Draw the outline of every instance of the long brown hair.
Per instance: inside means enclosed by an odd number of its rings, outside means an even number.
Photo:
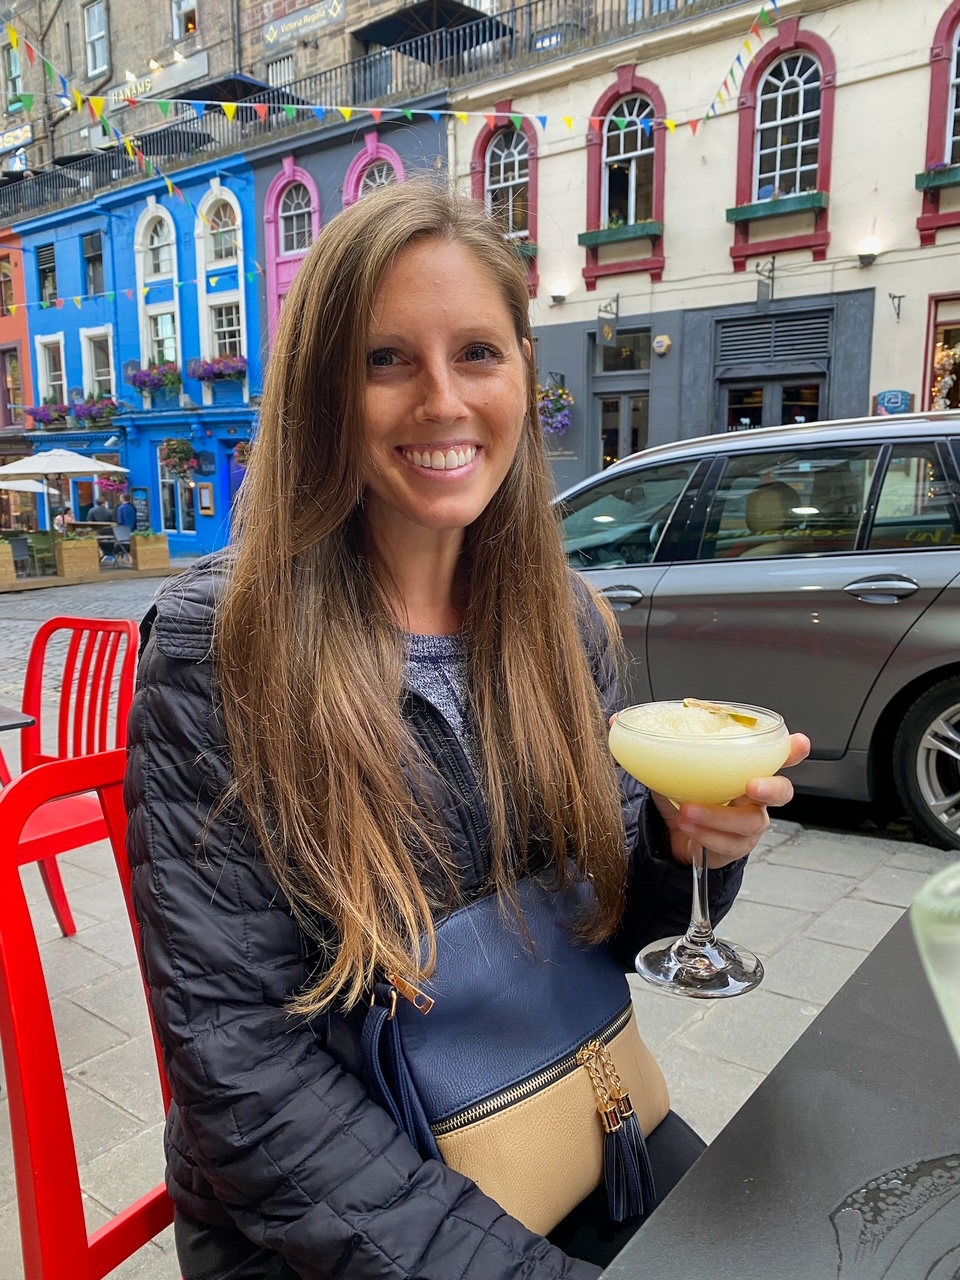
[[[231,578],[219,611],[217,650],[225,719],[238,790],[269,865],[302,923],[314,932],[318,915],[337,931],[318,980],[293,1003],[300,1012],[316,1012],[336,1000],[352,1006],[382,971],[428,976],[435,959],[432,915],[440,905],[417,868],[425,849],[444,864],[443,836],[417,807],[409,779],[425,766],[402,715],[404,640],[395,623],[383,578],[363,536],[362,480],[367,327],[379,286],[397,255],[414,242],[435,237],[466,247],[500,288],[521,345],[530,337],[528,288],[521,259],[477,203],[420,180],[372,194],[332,220],[308,254],[286,299],[265,384],[258,435],[238,506]],[[528,842],[536,834],[562,878],[570,857],[593,878],[599,903],[589,934],[595,941],[611,933],[621,916],[626,870],[620,805],[602,717],[551,498],[550,472],[537,413],[535,368],[529,360],[526,416],[517,453],[501,489],[466,534],[462,555],[471,698],[484,758],[483,785],[492,823],[492,883],[506,896],[527,866]]]

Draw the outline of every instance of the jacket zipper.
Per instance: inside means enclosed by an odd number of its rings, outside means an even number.
[[[555,1083],[567,1075],[582,1067],[578,1059],[579,1049],[530,1078],[431,1126],[433,1134],[440,1138],[521,1102]],[[593,1040],[598,1040],[604,1045],[609,1044],[627,1025],[632,1014],[632,1003],[626,1006]]]

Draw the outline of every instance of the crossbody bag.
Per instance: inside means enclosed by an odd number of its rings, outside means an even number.
[[[534,1232],[546,1234],[604,1181],[611,1218],[617,1222],[644,1213],[656,1197],[645,1139],[667,1114],[670,1100],[661,1070],[639,1035],[625,973],[606,947],[588,947],[575,937],[575,927],[594,897],[588,881],[575,882],[562,891],[528,877],[516,889],[523,927],[494,893],[454,911],[436,926],[437,962],[433,976],[417,988],[394,975],[376,986],[362,1035],[364,1065],[371,1091],[426,1159],[438,1159],[475,1181],[483,1191]]]

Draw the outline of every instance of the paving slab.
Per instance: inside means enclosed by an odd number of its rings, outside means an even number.
[[[767,1074],[810,1025],[820,1010],[821,1005],[778,994],[762,986],[742,998],[706,1003],[705,1016],[682,1029],[676,1037],[679,1043],[706,1056],[752,1069]]]
[[[817,918],[812,913],[787,907],[749,901],[741,894],[731,909],[716,928],[720,937],[732,940],[753,951],[762,958],[770,957],[791,938],[802,931],[808,923]]]
[[[812,917],[810,924],[803,931],[805,936],[823,941],[867,951],[872,950],[902,914],[902,908],[859,898],[854,896],[848,896],[835,903],[819,916]]]
[[[133,1137],[144,1126],[135,1116],[115,1105],[79,1080],[67,1074],[67,1096],[79,1163],[83,1164],[99,1156]]]
[[[130,968],[121,970],[115,970],[72,992],[69,998],[75,1003],[118,1028],[128,1036],[141,1034],[148,1029],[148,1015],[145,995],[139,969]]]
[[[161,1098],[155,1053],[152,1035],[148,1032],[130,1039],[71,1069],[67,1074],[74,1079],[82,1081],[85,1086],[145,1123],[160,1123],[164,1114]]]
[[[738,900],[758,902],[810,912],[822,912],[835,901],[855,888],[858,882],[855,878],[764,862],[752,865],[748,862]]]
[[[75,1003],[67,995],[51,1001],[63,1068],[67,1070],[125,1042],[127,1038],[124,1032]]]
[[[808,835],[775,848],[766,857],[767,864],[782,865],[859,879],[864,879],[884,863],[889,855],[884,848],[865,839],[853,845],[839,843],[828,837],[817,837]]]
[[[807,937],[800,937],[791,940],[765,964],[764,990],[790,996],[819,1005],[826,1005],[867,956],[868,951],[839,946]]]
[[[141,1130],[128,1140],[119,1144],[103,1155],[85,1164],[82,1173],[83,1190],[102,1207],[112,1213],[117,1213],[161,1183],[164,1177],[163,1133],[164,1127],[162,1122]]]
[[[653,988],[637,975],[633,974],[628,976],[640,1034],[648,1047],[656,1055],[660,1047],[679,1030],[702,1017],[704,1012],[697,1001],[673,996]]]
[[[82,946],[75,938],[56,937],[40,946],[41,956],[49,994],[53,997],[69,993],[106,974],[116,972],[116,965]]]
[[[877,902],[905,908],[909,906],[918,891],[929,877],[925,873],[896,867],[884,866],[863,881],[855,890],[855,896]]]
[[[662,1046],[657,1056],[669,1086],[672,1106],[706,1142],[711,1142],[764,1078],[764,1073],[737,1065],[692,1049],[674,1039]]]
[[[83,930],[78,930],[76,940],[80,945],[121,968],[135,967],[138,963],[136,947],[126,913],[122,919],[115,919],[86,926]]]

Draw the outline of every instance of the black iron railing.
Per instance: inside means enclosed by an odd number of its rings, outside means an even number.
[[[137,135],[135,143],[145,158],[165,173],[222,152],[248,149],[280,132],[297,132],[343,119],[336,108],[410,102],[427,94],[489,78],[517,67],[563,57],[580,48],[606,43],[700,13],[742,5],[746,0],[532,0],[470,23],[425,34],[391,47],[300,79],[284,87],[257,92],[249,101],[240,103],[232,121],[216,106],[208,106],[199,119],[193,108],[180,102],[177,117]],[[47,169],[0,187],[0,223],[23,220],[53,206],[86,200],[99,192],[142,177],[143,167],[117,144],[65,165]],[[331,109],[322,119],[314,107]]]

